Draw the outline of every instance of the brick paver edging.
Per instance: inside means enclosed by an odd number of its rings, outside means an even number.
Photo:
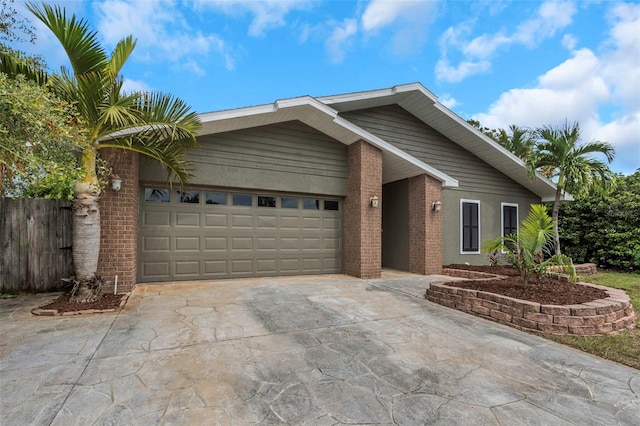
[[[539,331],[546,333],[561,334],[589,335],[614,333],[622,330],[635,328],[636,316],[627,294],[622,290],[586,283],[577,283],[576,285],[590,286],[605,290],[608,294],[607,298],[576,305],[548,305],[522,300],[487,292],[450,286],[445,283],[432,283],[426,292],[426,297],[429,301],[520,329]]]

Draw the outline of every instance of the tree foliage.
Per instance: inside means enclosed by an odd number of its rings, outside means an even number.
[[[483,250],[489,253],[494,253],[498,251],[504,252],[508,262],[516,268],[520,273],[522,281],[525,284],[529,282],[532,275],[536,272],[539,276],[546,275],[549,269],[554,266],[560,267],[575,280],[575,269],[570,258],[561,254],[553,254],[554,222],[548,214],[545,205],[532,205],[528,216],[522,223],[517,233],[512,234],[489,241],[484,245]]]
[[[640,169],[630,176],[618,176],[616,188],[608,194],[588,194],[578,198],[574,202],[562,204],[560,212],[563,219],[560,225],[560,235],[564,253],[570,256],[578,263],[592,262],[603,268],[630,271],[640,271]]]
[[[594,141],[585,143],[581,140],[580,124],[576,122],[572,124],[566,123],[561,127],[545,126],[536,131],[537,137],[532,154],[527,161],[530,167],[534,167],[538,170],[545,169],[548,177],[552,179],[557,187],[553,206],[552,217],[554,221],[556,234],[555,249],[557,254],[561,253],[560,233],[558,227],[560,202],[563,194],[567,192],[577,197],[592,192],[598,192],[605,193],[615,186],[615,175],[608,166],[615,156],[615,150],[609,142]],[[606,158],[606,163],[593,156],[599,154]]]
[[[72,185],[74,180],[81,176],[76,157],[79,147],[78,141],[82,136],[81,128],[76,125],[77,119],[71,106],[57,98],[47,89],[20,76],[13,79],[0,72],[0,196],[51,198],[70,198],[72,194]]]

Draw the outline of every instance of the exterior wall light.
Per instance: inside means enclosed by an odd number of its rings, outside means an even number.
[[[111,178],[111,183],[112,189],[116,192],[120,191],[122,183],[122,178],[121,178],[117,175],[113,175]]]
[[[436,212],[439,212],[441,209],[442,205],[442,201],[439,201],[439,200],[432,203],[432,210]]]
[[[375,195],[374,195],[370,197],[369,202],[371,207],[373,208],[377,208],[379,204],[379,198]]]

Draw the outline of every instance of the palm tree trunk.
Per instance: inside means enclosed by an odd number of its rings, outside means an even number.
[[[552,218],[554,222],[555,244],[555,251],[556,255],[562,254],[561,253],[559,235],[559,216],[560,200],[562,191],[562,187],[558,186],[556,191],[553,208],[552,214]]]
[[[95,300],[100,296],[101,289],[91,289],[87,283],[93,280],[97,270],[100,245],[100,227],[99,190],[89,182],[77,182],[74,186],[72,239],[73,248],[72,254],[76,279],[79,283],[76,294],[72,295],[75,301],[86,302]]]

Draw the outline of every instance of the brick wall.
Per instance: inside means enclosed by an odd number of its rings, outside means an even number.
[[[442,201],[442,187],[441,182],[425,174],[409,178],[408,186],[409,198],[409,272],[423,274],[438,274],[442,272],[443,233],[442,218],[442,211],[438,212],[432,210],[432,204],[436,201]]]
[[[348,149],[348,169],[347,196],[344,203],[344,273],[363,278],[378,278],[381,274],[381,246],[382,194],[382,152],[377,148],[363,141],[359,141],[350,145]],[[369,198],[374,195],[378,196],[380,204],[378,208],[369,207]]]
[[[138,154],[121,150],[102,150],[99,155],[111,163],[114,172],[123,179],[121,191],[115,193],[110,184],[103,190],[100,203],[101,209],[101,243],[98,267],[98,274],[109,283],[104,290],[112,293],[115,275],[118,275],[118,291],[130,291],[136,283],[137,277],[137,236],[139,191],[138,184]]]

